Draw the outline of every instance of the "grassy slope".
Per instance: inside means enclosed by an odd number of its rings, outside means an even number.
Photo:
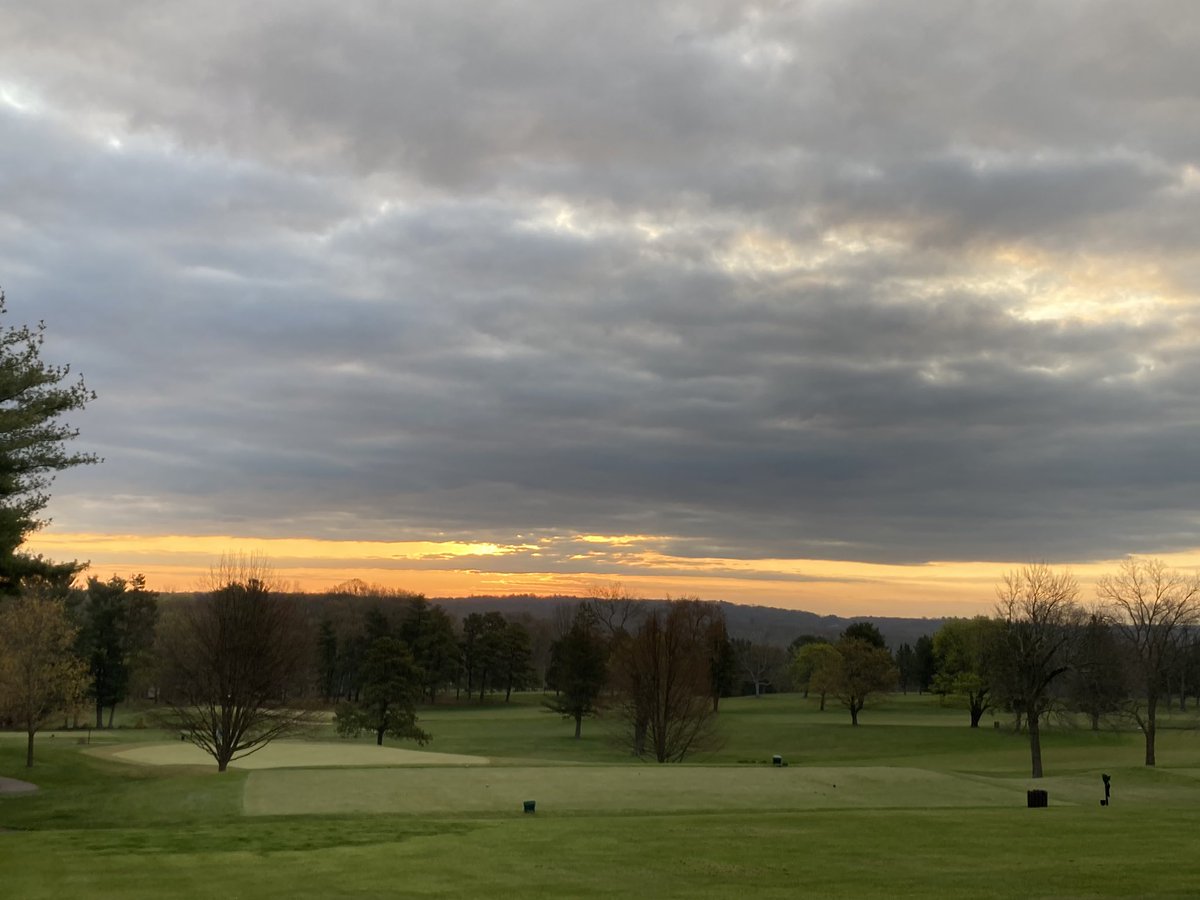
[[[4,897],[109,897],[480,896],[561,897],[880,896],[1191,896],[1200,880],[1193,836],[1200,819],[1200,736],[1173,729],[1163,735],[1159,771],[1142,769],[1137,735],[1052,730],[1045,740],[1051,802],[1080,804],[1028,811],[1019,802],[1026,783],[1027,750],[1023,738],[1003,730],[965,728],[962,711],[941,709],[927,698],[896,698],[864,714],[862,728],[850,729],[844,711],[822,715],[794,696],[728,702],[721,718],[726,743],[706,760],[728,768],[621,766],[628,757],[607,739],[602,723],[585,724],[585,741],[573,742],[567,724],[527,703],[508,709],[438,710],[423,721],[436,736],[429,749],[512,758],[511,770],[459,770],[528,781],[517,786],[571,784],[572,776],[600,776],[570,813],[549,808],[532,817],[483,809],[465,813],[243,816],[243,789],[257,779],[311,777],[320,770],[214,774],[207,770],[139,767],[85,754],[70,740],[40,741],[32,779],[44,787],[36,796],[0,798],[0,863]],[[896,773],[877,790],[880,804],[903,801],[913,808],[870,808],[870,770],[855,773],[857,802],[824,800],[869,808],[782,809],[796,799],[760,791],[763,777],[822,778],[822,771],[793,766],[916,766],[927,773]],[[671,792],[692,778],[721,778],[744,779],[755,809],[697,814]],[[642,777],[656,781],[641,811],[620,813],[613,784]],[[967,809],[930,809],[924,789],[961,784]],[[20,741],[0,740],[0,774],[23,777]],[[1100,770],[1114,774],[1114,806],[1102,811],[1097,804]],[[749,767],[737,760],[768,758],[780,752],[793,764],[785,771]],[[406,773],[403,769],[332,770],[352,780]],[[440,777],[445,797],[456,787],[452,771],[425,770]],[[549,757],[558,765],[540,770],[519,761]],[[998,793],[1018,801],[1010,808],[989,807]],[[478,796],[479,788],[464,780],[462,797]],[[609,765],[579,769],[572,762]],[[725,794],[736,807],[738,790]]]

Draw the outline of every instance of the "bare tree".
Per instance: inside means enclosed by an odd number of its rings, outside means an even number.
[[[711,745],[714,738],[714,714],[710,697],[712,678],[709,640],[714,614],[719,613],[717,606],[692,599],[671,601],[663,608],[655,609],[644,616],[637,632],[614,644],[612,674],[619,699],[618,710],[627,727],[627,738],[636,754],[650,749],[658,762],[680,761],[691,752]]]
[[[1155,766],[1156,717],[1158,704],[1173,669],[1181,663],[1190,630],[1200,619],[1200,579],[1171,570],[1160,560],[1126,560],[1115,575],[1104,576],[1098,583],[1097,593],[1123,644],[1137,683],[1137,693],[1127,701],[1127,711],[1145,735],[1145,766]]]
[[[1036,563],[1005,575],[997,590],[997,613],[1003,624],[994,659],[993,685],[1017,713],[1025,716],[1030,738],[1032,778],[1043,776],[1040,735],[1040,724],[1053,701],[1052,686],[1071,666],[1071,646],[1084,615],[1077,603],[1078,587],[1074,577],[1066,572],[1056,572],[1043,563]]]
[[[753,641],[743,638],[734,639],[732,643],[738,667],[745,679],[753,684],[755,697],[761,696],[763,688],[771,686],[782,672],[788,662],[786,650],[768,642],[765,637],[760,641]]]
[[[634,628],[646,607],[645,601],[635,596],[620,581],[615,583],[592,585],[588,591],[589,602],[595,620],[610,637],[629,632]]]
[[[271,568],[260,556],[226,555],[210,574],[207,594],[197,598],[173,620],[160,645],[161,682],[166,710],[162,715],[163,723],[212,756],[223,773],[231,761],[250,754],[275,739],[294,732],[316,721],[312,711],[304,709],[296,693],[304,689],[314,648],[304,617],[293,601],[276,593]]]

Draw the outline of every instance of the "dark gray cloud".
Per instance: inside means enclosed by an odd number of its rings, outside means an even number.
[[[754,3],[713,1],[689,4],[411,3],[19,4],[0,20],[0,275],[15,319],[47,318],[50,356],[70,361],[102,396],[76,423],[107,463],[61,477],[53,510],[62,529],[394,539],[609,533],[661,534],[676,555],[891,560],[1022,558],[1081,560],[1200,546],[1200,480],[1189,457],[1200,441],[1198,276],[1200,41],[1188,4]]]

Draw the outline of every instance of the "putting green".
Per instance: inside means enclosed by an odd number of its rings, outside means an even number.
[[[747,809],[912,808],[1025,805],[1025,781],[987,780],[912,768],[876,767],[815,768],[757,768],[682,766],[557,766],[406,770],[402,769],[258,771],[248,776],[243,797],[243,810],[250,815],[378,813],[462,813],[520,811],[524,800],[536,800],[540,811],[683,811]]]
[[[490,761],[484,757],[418,751],[385,746],[340,742],[275,741],[244,758],[231,762],[231,768],[262,769],[353,766],[471,766],[488,765]],[[146,765],[214,766],[213,758],[200,748],[185,742],[165,742],[139,745],[105,754],[118,761]]]

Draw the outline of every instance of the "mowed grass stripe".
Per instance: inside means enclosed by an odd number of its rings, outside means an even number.
[[[798,767],[778,768],[609,766],[555,767],[452,768],[448,769],[298,770],[253,771],[246,780],[242,807],[247,815],[380,814],[426,814],[520,812],[524,800],[536,800],[538,812],[649,812],[766,809],[913,808],[993,806],[1010,807],[1024,804],[1024,782],[976,779],[914,768],[876,767]]]

